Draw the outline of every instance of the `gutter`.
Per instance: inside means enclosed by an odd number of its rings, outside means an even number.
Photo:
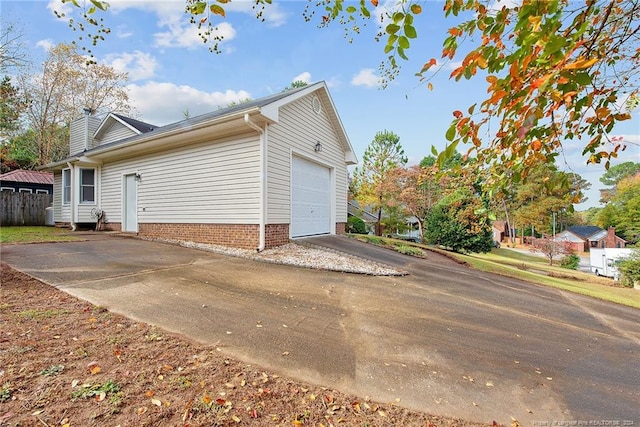
[[[260,135],[260,178],[261,176],[260,185],[261,183],[260,199],[259,206],[260,204],[259,235],[259,244],[257,251],[261,253],[265,248],[266,209],[266,175],[267,153],[267,141],[266,128],[262,128],[252,121],[248,113],[244,113],[244,121],[248,126],[257,131]]]

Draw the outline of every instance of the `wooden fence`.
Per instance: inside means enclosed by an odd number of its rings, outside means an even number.
[[[50,206],[52,202],[52,194],[38,194],[3,191],[0,194],[0,226],[34,226],[45,225],[46,219],[46,208]]]

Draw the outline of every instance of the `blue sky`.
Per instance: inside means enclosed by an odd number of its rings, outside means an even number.
[[[351,43],[345,38],[343,28],[336,24],[324,29],[317,28],[321,11],[317,11],[313,22],[305,22],[303,15],[306,1],[277,1],[265,10],[263,24],[256,19],[252,1],[235,1],[226,5],[227,17],[219,27],[225,39],[220,46],[223,54],[212,54],[198,37],[196,28],[188,23],[183,1],[141,0],[112,0],[110,12],[104,17],[112,32],[94,50],[97,60],[129,73],[129,92],[136,118],[159,126],[181,120],[186,110],[194,116],[248,97],[254,99],[281,91],[294,80],[326,81],[345,128],[359,160],[376,132],[386,129],[397,133],[411,164],[416,163],[429,154],[432,144],[441,150],[446,142],[444,135],[456,109],[464,110],[473,103],[481,101],[486,90],[483,79],[455,82],[447,80],[454,63],[445,64],[442,72],[433,79],[434,90],[429,90],[413,75],[432,57],[439,58],[443,37],[454,21],[444,19],[441,1],[422,2],[424,21],[417,22],[418,36],[408,53],[410,60],[402,63],[401,75],[383,91],[379,86],[379,65],[384,58],[383,45],[374,41],[378,21],[372,20]],[[57,0],[25,1],[3,0],[1,6],[2,22],[10,22],[22,29],[24,43],[34,64],[42,62],[51,46],[61,42],[71,42],[77,37],[64,20],[54,17],[53,10],[77,17],[78,10]],[[605,169],[600,165],[586,165],[578,145],[565,147],[564,161],[559,167],[578,173],[593,184],[587,202],[576,207],[582,209],[598,205],[599,178]],[[640,161],[640,119],[636,109],[634,119],[615,129],[613,133],[632,143],[618,161]]]

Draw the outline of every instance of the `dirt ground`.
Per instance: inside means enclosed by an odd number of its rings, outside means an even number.
[[[214,346],[204,346],[147,324],[136,322],[80,300],[1,264],[0,310],[0,426],[220,426],[243,425],[268,426],[441,426],[481,426],[479,424],[407,410],[396,403],[378,403],[337,391],[292,380],[230,358]]]

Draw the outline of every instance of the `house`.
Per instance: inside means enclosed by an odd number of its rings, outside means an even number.
[[[610,227],[606,230],[596,226],[570,226],[564,231],[556,235],[556,241],[569,242],[573,250],[580,252],[587,252],[591,248],[624,248],[626,244],[625,240],[615,235],[615,227]]]
[[[354,200],[348,200],[347,209],[348,217],[356,217],[362,220],[365,224],[366,229],[369,233],[373,233],[375,226],[377,222],[377,216],[370,213],[368,209],[363,209],[357,201],[358,200],[352,199]]]
[[[99,215],[104,223],[102,229],[134,233],[146,236],[199,242],[259,250],[285,244],[292,238],[314,235],[344,233],[347,216],[347,166],[355,164],[357,160],[325,83],[319,82],[161,127],[157,127],[112,113],[101,120],[85,112],[85,116],[72,123],[70,131],[70,158],[46,166],[54,175],[54,216],[56,224],[75,227],[79,224],[96,223]]]
[[[3,191],[40,194],[53,194],[53,187],[54,177],[52,173],[46,172],[27,170],[14,170],[0,175],[0,190]]]

